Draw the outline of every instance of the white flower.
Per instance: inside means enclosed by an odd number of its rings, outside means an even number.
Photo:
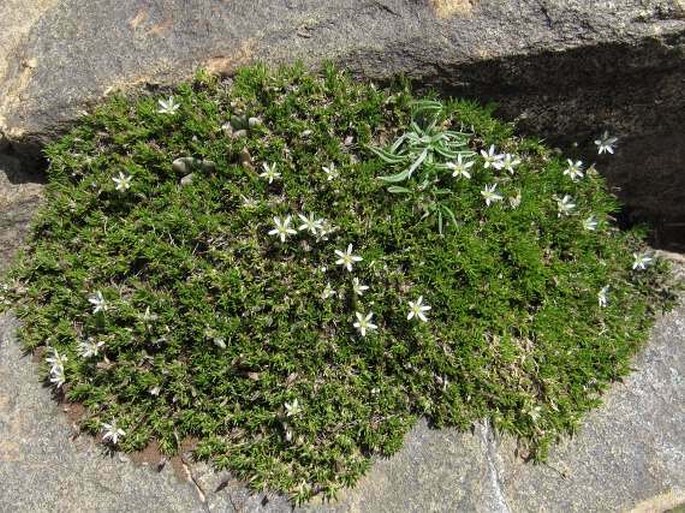
[[[51,352],[51,356],[46,357],[46,362],[51,365],[51,372],[56,369],[59,368],[63,370],[64,363],[69,359],[65,356],[59,354],[55,348],[49,348]]]
[[[301,220],[304,223],[298,227],[298,231],[309,230],[312,234],[316,234],[318,230],[322,230],[324,219],[315,219],[313,213],[310,213],[309,218],[299,213],[298,216]]]
[[[280,236],[281,242],[285,242],[286,236],[289,234],[297,234],[296,230],[290,228],[290,224],[292,219],[289,214],[283,221],[278,217],[274,217],[273,220],[276,227],[268,232],[269,235],[275,235]]]
[[[115,189],[118,191],[123,192],[129,189],[131,185],[131,183],[133,176],[131,175],[125,175],[120,170],[118,177],[113,177],[112,180],[116,183]]]
[[[594,215],[592,215],[584,220],[583,222],[583,226],[585,230],[591,231],[595,231],[597,228],[599,223],[598,222]]]
[[[369,287],[360,283],[359,279],[355,277],[353,280],[353,290],[354,294],[359,296],[363,296],[363,292],[369,289]]]
[[[634,260],[632,266],[632,270],[645,270],[648,265],[652,262],[653,258],[646,253],[633,253]]]
[[[431,307],[423,304],[423,296],[419,296],[418,300],[416,302],[408,301],[410,310],[407,319],[410,320],[415,316],[422,321],[426,323],[427,319],[424,313],[425,312],[431,309]]]
[[[286,416],[289,417],[296,415],[302,411],[302,409],[299,404],[299,402],[297,398],[295,398],[292,402],[292,403],[285,402],[284,405],[286,412]]]
[[[570,215],[576,206],[573,202],[573,199],[568,195],[564,195],[564,197],[560,199],[556,198],[558,209],[558,216],[565,215]]]
[[[321,295],[322,300],[326,300],[336,295],[336,293],[331,286],[330,281],[326,286],[324,290]]]
[[[50,377],[49,381],[57,387],[55,388],[60,388],[64,385],[65,381],[64,368],[60,366],[50,369]]]
[[[489,185],[485,185],[485,188],[481,192],[481,194],[484,198],[488,207],[490,204],[497,201],[500,201],[504,198],[500,195],[496,191],[497,184],[491,184]]]
[[[60,388],[64,385],[65,381],[64,369],[61,365],[59,366],[54,366],[50,371],[50,382],[58,388]]]
[[[242,197],[243,205],[242,203],[243,208],[251,209],[256,207],[258,203],[257,202],[257,201],[251,198],[247,198],[247,197],[241,194],[241,199]]]
[[[482,150],[480,152],[482,157],[484,161],[483,167],[487,169],[491,166],[497,169],[502,169],[502,164],[504,156],[501,154],[496,154],[495,146],[491,145],[488,151]]]
[[[269,184],[272,184],[274,180],[280,178],[281,174],[276,171],[276,163],[270,165],[266,163],[263,163],[262,165],[264,172],[258,175],[266,179],[267,179]]]
[[[322,166],[322,170],[326,173],[327,177],[327,180],[330,181],[335,179],[339,176],[339,172],[336,168],[335,164],[331,162],[330,166]]]
[[[568,176],[574,181],[584,176],[583,169],[583,165],[582,161],[577,161],[574,163],[571,159],[567,159],[568,166],[563,172],[563,174]]]
[[[353,245],[349,244],[345,253],[339,250],[335,250],[335,254],[340,257],[335,263],[344,266],[350,273],[352,270],[352,266],[354,262],[358,262],[364,260],[359,256],[352,255]]]
[[[509,197],[509,202],[512,209],[515,209],[519,207],[521,202],[522,197],[520,191],[517,191],[517,192],[516,196]]]
[[[471,179],[471,175],[468,170],[476,163],[474,161],[470,161],[464,162],[462,154],[458,154],[456,162],[449,162],[445,164],[447,168],[453,171],[452,174],[453,177],[462,177],[467,179]]]
[[[605,152],[612,154],[614,153],[614,147],[618,141],[617,137],[610,136],[606,130],[600,138],[594,141],[595,144],[598,148],[598,154],[602,154]]]
[[[126,434],[124,430],[118,427],[115,419],[113,419],[111,423],[102,423],[102,430],[105,432],[102,438],[103,442],[111,441],[113,444],[117,444],[119,439]]]
[[[108,308],[108,304],[100,291],[98,290],[87,299],[94,307],[93,312],[95,314],[101,311],[105,312]]]
[[[87,340],[79,342],[79,354],[84,358],[88,358],[92,356],[97,356],[100,348],[104,345],[104,341],[96,342],[91,336]]]
[[[514,174],[514,168],[521,163],[521,160],[517,158],[513,155],[507,153],[503,155],[501,162],[500,162],[495,165],[498,169],[503,169],[507,171],[511,174]]]
[[[358,312],[354,312],[357,320],[353,325],[360,333],[363,338],[367,331],[371,331],[377,329],[377,325],[370,322],[374,314],[370,312],[365,316]]]
[[[602,308],[606,307],[608,303],[608,294],[610,287],[611,286],[607,285],[603,287],[602,287],[598,293],[597,295],[598,299],[599,306]]]
[[[181,104],[175,102],[174,97],[170,96],[167,100],[161,99],[157,101],[160,107],[158,110],[158,113],[167,114],[173,114],[177,111]]]

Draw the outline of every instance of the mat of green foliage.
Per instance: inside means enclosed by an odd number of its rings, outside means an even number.
[[[355,81],[330,66],[317,75],[297,67],[271,72],[259,66],[241,70],[231,81],[200,73],[192,84],[130,98],[115,95],[45,151],[49,161],[47,197],[27,247],[5,286],[4,305],[19,315],[23,344],[42,355],[44,378],[57,395],[86,406],[82,429],[100,436],[113,450],[136,451],[155,441],[165,454],[174,454],[185,438],[197,441],[195,456],[231,471],[254,488],[280,491],[298,502],[354,484],[369,467],[373,456],[394,454],[419,417],[426,416],[433,425],[467,428],[480,419],[488,419],[498,431],[515,435],[534,459],[541,459],[560,434],[572,433],[609,383],[629,372],[631,357],[646,339],[656,311],[670,304],[665,265],[644,250],[639,233],[618,231],[610,217],[618,206],[595,169],[558,155],[535,140],[514,137],[512,126],[493,120],[488,111],[468,101],[416,101],[405,85],[386,90]]]

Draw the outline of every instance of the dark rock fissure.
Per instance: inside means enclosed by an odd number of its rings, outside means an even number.
[[[622,227],[644,222],[651,227],[650,242],[657,247],[674,251],[685,251],[685,89],[685,67],[683,61],[684,33],[662,40],[647,40],[638,45],[606,44],[563,51],[511,57],[451,67],[442,64],[413,82],[420,89],[435,89],[448,96],[465,97],[484,103],[495,103],[497,117],[515,122],[519,133],[544,138],[548,144],[560,148],[564,155],[582,160],[588,165],[594,161],[624,206],[618,220]],[[593,141],[605,130],[620,138],[616,154],[599,156]],[[388,59],[388,52],[384,51],[370,59]],[[407,58],[398,47],[395,56],[403,62]]]

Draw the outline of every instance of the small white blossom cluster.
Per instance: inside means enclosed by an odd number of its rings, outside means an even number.
[[[508,153],[498,153],[495,146],[491,145],[487,151],[483,149],[479,152],[483,162],[483,169],[492,168],[499,171],[503,170],[513,176],[517,166],[521,164],[521,160],[518,156]],[[498,189],[499,184],[496,182],[485,184],[480,193],[488,207],[505,199],[503,195]],[[521,191],[517,191],[516,195],[512,196],[508,198],[509,206],[513,209],[519,208],[521,201]],[[455,165],[458,169],[459,159]],[[460,175],[464,176],[463,171]]]
[[[373,331],[378,329],[378,325],[373,322],[374,313],[372,311],[364,312],[356,311],[353,326],[363,338],[368,332]],[[335,253],[338,258],[335,263],[341,266],[349,272],[352,272],[353,265],[363,260],[362,256],[354,255],[353,245],[349,243],[345,251],[335,249]],[[423,304],[423,296],[419,296],[417,300],[408,302],[409,307],[408,320],[415,318],[420,320],[426,323],[427,319],[425,313],[432,308],[427,305]],[[369,288],[369,286],[362,284],[358,277],[352,278],[352,290],[354,295],[362,297]],[[337,293],[328,282],[321,294],[321,298],[324,300],[334,297]]]
[[[483,166],[486,170],[491,167],[497,170],[504,170],[513,176],[516,166],[521,165],[521,160],[514,155],[507,153],[498,154],[494,145],[491,145],[487,151],[481,149],[480,153],[483,160]]]
[[[320,239],[326,240],[326,237],[335,230],[324,218],[317,218],[312,212],[308,216],[298,213],[297,215],[301,222],[296,231],[292,225],[293,218],[290,214],[283,218],[277,216],[273,216],[274,228],[267,233],[270,235],[277,236],[284,243],[289,235],[294,235],[303,231],[308,232]]]

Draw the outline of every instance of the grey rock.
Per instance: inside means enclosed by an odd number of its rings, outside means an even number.
[[[685,347],[685,305],[681,305],[677,310],[663,317],[654,329],[650,343],[634,362],[635,371],[620,384],[616,384],[605,397],[603,406],[588,415],[577,437],[564,440],[552,450],[548,463],[535,466],[524,463],[514,456],[514,444],[511,440],[497,441],[498,469],[507,503],[511,511],[522,512],[576,512],[643,511],[663,511],[685,502]]]
[[[19,159],[5,155],[0,155],[0,272],[4,271],[9,265],[13,256],[21,246],[27,233],[30,221],[38,207],[40,203],[43,186],[41,178],[33,173],[28,172]]]
[[[613,158],[597,157],[599,170],[607,175],[634,215],[661,222],[660,243],[685,235],[685,175],[680,172],[685,158],[685,3],[681,0],[620,0],[609,2],[542,0],[501,1],[489,0],[341,0],[333,2],[286,0],[279,2],[211,2],[207,0],[121,1],[44,0],[32,3],[25,17],[15,14],[27,8],[18,0],[9,0],[0,5],[0,15],[8,26],[0,40],[8,49],[0,59],[0,130],[16,151],[33,153],[113,88],[135,88],[143,84],[167,84],[190,77],[197,66],[229,74],[238,66],[259,60],[274,64],[301,60],[314,67],[329,59],[368,79],[386,81],[401,72],[419,85],[452,94],[500,103],[499,114],[517,121],[522,131],[542,136],[572,152],[577,141],[579,154],[588,159],[595,151],[592,141],[605,129],[620,137],[619,151]]]
[[[568,150],[575,141],[583,158],[595,151],[592,142],[604,128],[621,138],[614,158],[597,157],[597,165],[636,214],[663,221],[661,236],[674,239],[685,224],[685,176],[681,171],[685,156],[685,4],[680,0],[592,2],[586,1],[341,0],[334,2],[287,0],[280,2],[220,2],[178,0],[118,2],[114,0],[4,0],[0,6],[4,26],[0,38],[0,149],[0,263],[0,273],[20,246],[40,200],[43,187],[36,162],[26,159],[114,88],[134,89],[145,83],[161,85],[190,77],[197,66],[229,74],[239,65],[261,60],[275,64],[301,59],[312,67],[329,58],[365,78],[384,82],[401,71],[419,85],[486,101],[498,101],[500,114],[517,121],[523,131],[539,134]],[[354,489],[343,492],[338,502],[300,507],[299,512],[468,511],[498,512],[539,511],[666,511],[685,500],[685,306],[659,320],[649,346],[636,360],[636,371],[607,394],[603,407],[589,414],[577,436],[556,446],[547,465],[526,465],[514,455],[514,440],[496,438],[487,424],[478,424],[471,433],[429,429],[423,421],[408,435],[403,449],[391,459],[379,461]],[[284,498],[249,493],[241,483],[204,465],[190,466],[191,481],[178,480],[167,466],[160,474],[107,454],[89,437],[70,438],[74,431],[66,415],[38,380],[35,363],[23,355],[14,339],[16,320],[4,314],[0,324],[0,512],[107,512],[148,511],[286,512],[291,509]]]
[[[10,316],[3,314],[0,318],[0,381],[3,385],[0,393],[0,510],[14,513],[83,512],[121,512],[142,511],[165,512],[207,512],[204,504],[199,502],[195,491],[189,483],[179,481],[168,467],[158,474],[147,468],[137,466],[115,455],[109,455],[88,437],[71,438],[74,431],[65,414],[39,381],[36,366],[29,357],[24,356],[14,340],[15,320]]]
[[[193,157],[181,157],[176,159],[172,163],[172,169],[177,173],[185,175],[190,173],[193,169],[198,167],[202,161]]]
[[[192,183],[194,178],[194,173],[189,173],[189,174],[181,178],[180,183],[183,187]]]

